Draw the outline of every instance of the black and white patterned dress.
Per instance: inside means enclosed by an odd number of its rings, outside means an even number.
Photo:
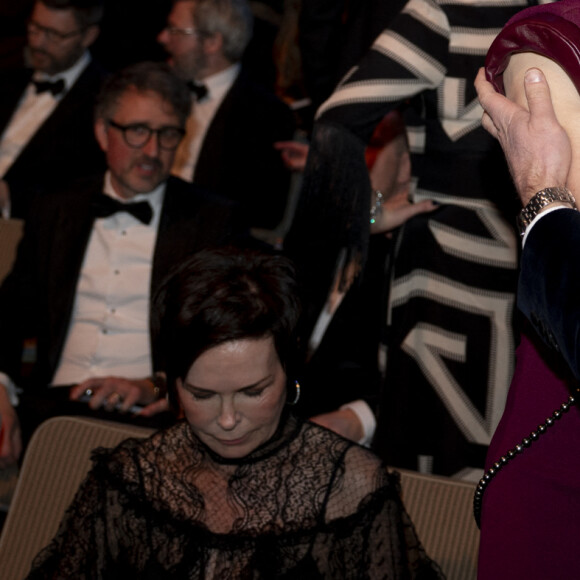
[[[389,300],[386,315],[386,378],[375,445],[390,464],[450,474],[468,466],[482,467],[488,443],[501,416],[513,369],[514,340],[512,331],[518,250],[513,223],[516,196],[499,146],[480,126],[482,112],[472,83],[494,37],[513,14],[533,3],[522,0],[410,0],[375,42],[369,53],[349,72],[330,98],[319,109],[295,228],[288,238],[288,246],[313,284],[308,298],[313,312],[323,304],[328,282],[333,277],[337,253],[345,247],[355,261],[366,254],[370,185],[362,151],[376,125],[393,107],[404,111],[412,160],[413,200],[433,199],[441,205],[435,212],[411,219],[400,231],[393,245]]]

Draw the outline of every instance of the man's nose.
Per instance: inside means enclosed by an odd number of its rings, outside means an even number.
[[[150,157],[154,157],[155,158],[159,156],[160,149],[159,142],[159,133],[152,132],[147,142],[141,147],[142,151]]]
[[[157,37],[157,42],[162,45],[164,46],[168,43],[169,35],[167,31],[167,28],[163,28]]]

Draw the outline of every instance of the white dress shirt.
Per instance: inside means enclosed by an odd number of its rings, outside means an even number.
[[[159,222],[165,191],[165,182],[149,193],[136,195],[131,202],[148,201],[154,213],[150,225],[143,224],[130,214],[121,211],[107,218],[96,219],[89,240],[80,272],[74,304],[64,348],[51,385],[70,385],[92,377],[114,375],[137,379],[152,375],[152,368],[149,326],[151,273]],[[12,405],[18,405],[18,388],[6,374],[0,372],[0,384],[6,385]],[[105,175],[104,193],[123,202],[114,192],[109,173]]]
[[[151,273],[158,227],[165,188],[163,183],[152,192],[135,196],[131,202],[148,201],[153,209],[153,217],[150,224],[145,225],[129,213],[120,212],[108,217],[95,220],[80,273],[67,339],[52,384],[57,385],[74,384],[91,377],[114,375],[129,378],[143,378],[152,375],[151,351],[149,325]],[[108,172],[105,179],[105,193],[117,199],[112,187]]]
[[[198,101],[192,96],[192,112],[187,121],[186,128],[186,134],[177,151],[172,170],[172,174],[187,181],[192,182],[198,158],[208,129],[217,111],[239,74],[241,66],[237,63],[220,72],[203,79],[208,91],[206,95]]]

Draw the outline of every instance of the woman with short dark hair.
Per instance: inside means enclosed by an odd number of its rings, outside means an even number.
[[[167,359],[168,381],[173,400],[180,405],[186,420],[145,440],[128,439],[114,450],[97,450],[94,466],[69,509],[53,542],[38,555],[30,578],[165,578],[331,578],[437,578],[440,571],[425,555],[399,497],[397,481],[371,452],[315,424],[297,421],[288,410],[300,395],[299,385],[290,380],[299,310],[293,267],[281,256],[226,250],[201,252],[181,266],[157,298],[160,311],[160,333]]]

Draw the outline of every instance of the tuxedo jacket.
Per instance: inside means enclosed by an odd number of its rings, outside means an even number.
[[[41,387],[50,383],[60,359],[69,326],[81,267],[94,222],[93,199],[102,192],[103,181],[102,176],[82,182],[78,187],[36,200],[19,247],[14,268],[0,289],[0,370],[26,386],[27,382],[21,373],[20,364],[23,339],[35,338],[37,345],[37,359],[28,382],[32,385]],[[167,184],[153,257],[151,284],[152,299],[172,266],[180,263],[185,257],[205,247],[227,243],[239,234],[234,204],[227,200],[218,199],[198,187],[171,176]],[[153,364],[154,370],[160,370],[162,365],[158,348],[151,332]]]
[[[518,292],[518,307],[530,321],[539,335],[550,348],[561,354],[576,377],[580,378],[580,213],[570,209],[562,209],[553,212],[539,220],[529,232],[522,254],[521,269]]]
[[[290,172],[284,167],[280,154],[273,146],[275,141],[292,139],[294,131],[294,118],[289,108],[273,94],[248,79],[242,71],[226,95],[210,124],[202,145],[192,180],[211,191],[238,202],[251,226],[271,229],[278,225],[284,213],[290,180]]]
[[[35,195],[48,193],[61,186],[82,177],[104,171],[105,167],[105,158],[94,137],[93,123],[94,105],[95,97],[105,76],[104,70],[93,60],[85,69],[70,89],[23,149],[4,177],[11,191],[12,216],[25,218],[32,199]],[[0,135],[4,132],[32,76],[32,71],[28,69],[9,72],[0,79]]]

